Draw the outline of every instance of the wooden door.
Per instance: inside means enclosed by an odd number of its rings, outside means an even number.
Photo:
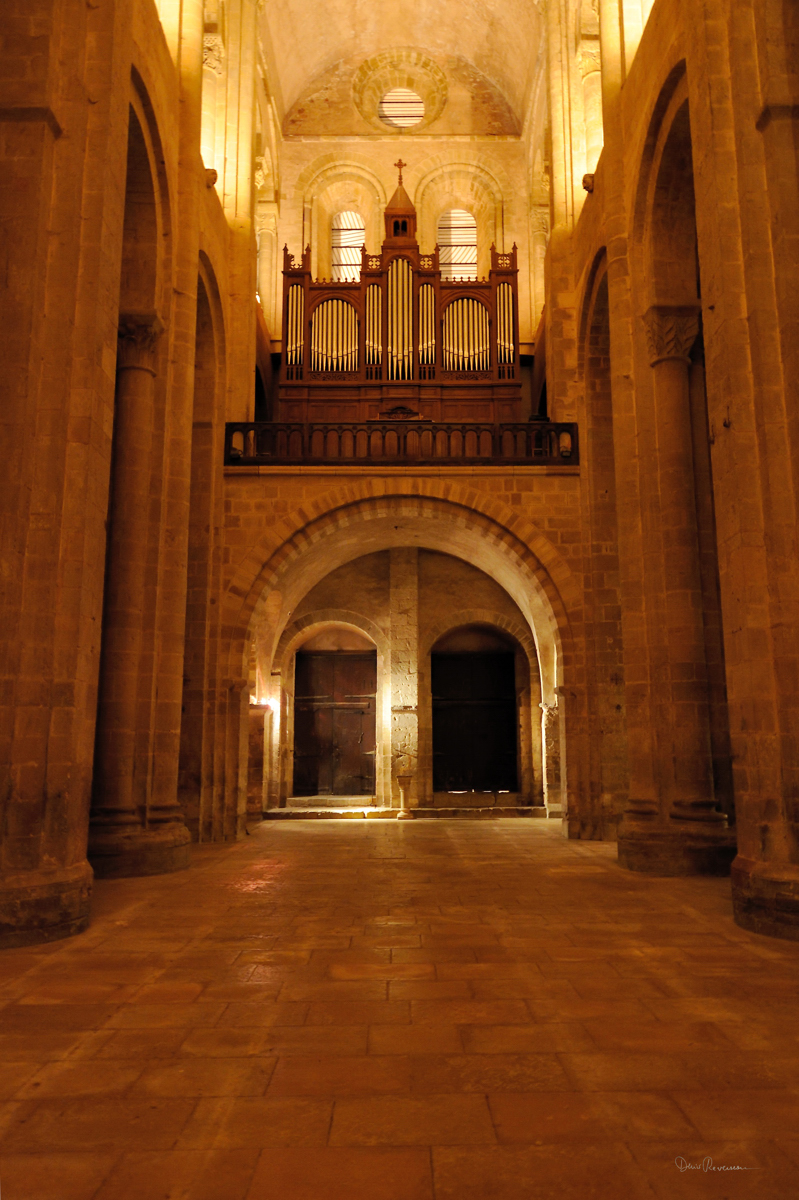
[[[430,657],[433,700],[433,791],[516,791],[518,786],[517,759],[518,727],[515,679],[515,656],[511,653],[435,653]]]
[[[295,672],[294,795],[373,795],[375,783],[376,652],[297,652]]]

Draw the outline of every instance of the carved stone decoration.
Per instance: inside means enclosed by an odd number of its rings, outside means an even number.
[[[206,33],[203,38],[203,68],[208,70],[219,76],[223,73],[224,56],[225,52],[223,38],[218,34]]]
[[[118,343],[117,370],[135,369],[144,370],[155,375],[155,350],[158,339],[163,331],[163,324],[156,315],[139,317],[135,316],[121,316],[118,331]]]
[[[537,206],[532,210],[531,217],[531,229],[534,234],[542,234],[548,237],[550,225],[549,206]]]
[[[699,305],[674,306],[652,305],[643,316],[650,357],[650,365],[654,366],[659,362],[670,359],[680,359],[688,361],[690,352],[699,332]]]
[[[601,61],[599,43],[592,40],[583,40],[580,47],[579,56],[579,63],[582,79],[601,70]]]

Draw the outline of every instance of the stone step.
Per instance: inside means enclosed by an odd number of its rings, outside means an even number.
[[[373,795],[338,796],[326,795],[316,795],[314,796],[299,796],[289,797],[287,801],[287,807],[294,808],[304,808],[323,809],[328,808],[341,809],[353,807],[360,809],[377,806],[377,797]]]
[[[314,808],[306,806],[281,808],[268,810],[262,815],[265,820],[371,819],[396,819],[400,810],[396,808],[370,807],[362,804],[359,808],[348,806],[335,808],[328,806]],[[548,818],[545,807],[511,807],[501,806],[481,807],[469,806],[465,807],[420,807],[411,810],[415,819],[447,818],[451,819]]]

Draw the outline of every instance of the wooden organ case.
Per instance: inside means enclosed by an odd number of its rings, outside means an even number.
[[[309,246],[298,264],[284,247],[283,351],[276,420],[280,422],[448,421],[511,422],[520,421],[521,387],[519,363],[518,300],[516,248],[501,254],[492,246],[489,279],[442,279],[438,246],[432,254],[421,254],[416,238],[416,213],[399,176],[399,185],[385,212],[385,238],[379,255],[362,250],[360,279],[354,283],[311,279]]]

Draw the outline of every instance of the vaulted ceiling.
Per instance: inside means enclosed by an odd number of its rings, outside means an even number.
[[[364,61],[393,50],[415,49],[430,57],[446,74],[474,80],[475,88],[495,96],[495,108],[509,111],[511,125],[521,129],[542,44],[543,18],[535,0],[360,0],[271,0],[263,6],[260,35],[267,59],[271,86],[281,122],[301,102],[305,134],[313,133],[314,112],[323,113],[324,103],[307,106],[305,100],[339,90]],[[511,132],[504,118],[497,118],[498,128],[486,132]]]

